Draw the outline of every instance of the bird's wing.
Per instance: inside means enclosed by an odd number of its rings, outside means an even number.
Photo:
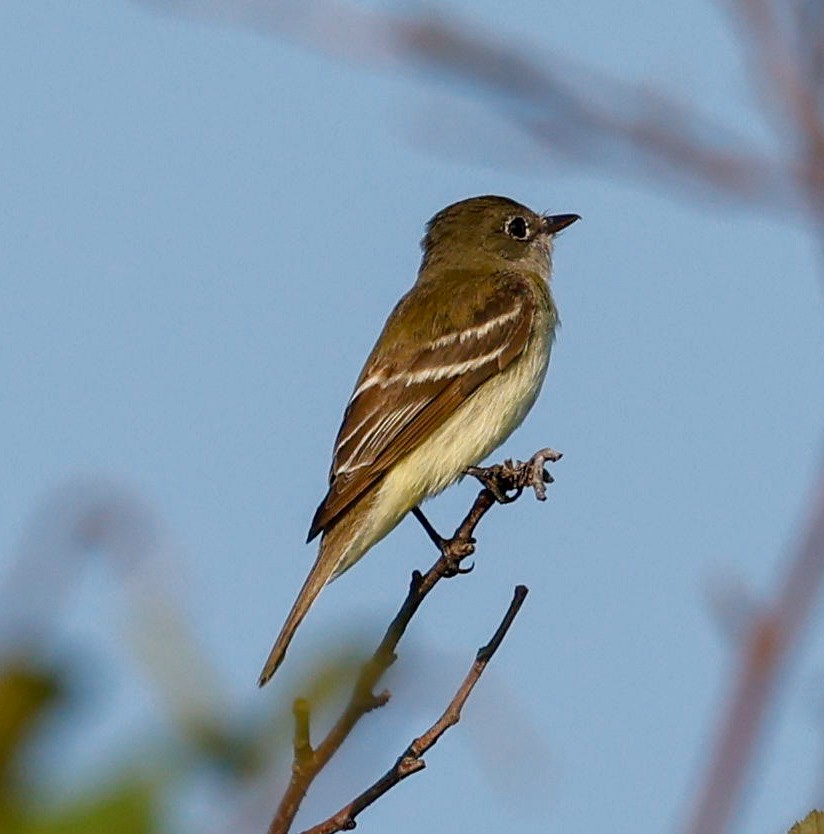
[[[380,355],[380,340],[362,373],[348,406],[335,444],[329,491],[315,514],[309,533],[308,541],[330,526],[354,502],[378,482],[393,464],[421,444],[455,412],[480,385],[503,370],[524,351],[529,338],[536,305],[534,295],[523,281],[514,280],[499,284],[479,299],[472,298],[475,307],[464,326],[433,328],[432,338],[415,336],[396,346],[388,356]],[[403,302],[393,314],[393,318],[405,316]],[[394,332],[406,332],[402,323]]]

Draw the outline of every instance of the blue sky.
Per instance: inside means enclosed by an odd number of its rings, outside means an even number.
[[[234,711],[290,700],[302,671],[341,635],[373,641],[403,596],[409,572],[433,557],[414,521],[408,521],[319,599],[275,683],[258,693],[253,681],[315,552],[302,541],[324,488],[332,442],[351,386],[387,312],[414,279],[424,222],[446,203],[479,193],[504,193],[539,209],[583,215],[557,244],[555,289],[563,323],[544,393],[523,427],[495,457],[524,456],[547,444],[565,452],[546,506],[525,499],[483,521],[475,573],[440,590],[413,628],[392,681],[398,697],[352,744],[306,804],[305,825],[344,801],[436,716],[521,582],[532,589],[523,612],[467,708],[465,721],[427,758],[430,766],[362,818],[363,830],[436,828],[484,830],[526,826],[569,831],[595,812],[615,831],[675,830],[684,820],[728,689],[735,648],[712,608],[720,587],[741,587],[754,597],[770,592],[791,547],[816,465],[824,411],[822,309],[813,242],[800,217],[784,207],[748,209],[699,200],[544,153],[469,96],[427,76],[342,63],[285,40],[151,12],[127,1],[68,4],[7,1],[0,8],[0,65],[4,114],[0,128],[0,387],[2,391],[0,559],[11,564],[43,502],[60,485],[103,480],[138,497],[159,526],[163,586],[187,613],[211,667],[207,677]],[[763,145],[771,140],[752,103],[728,22],[711,3],[659,8],[645,3],[499,4],[484,1],[451,7],[532,46],[550,62],[555,53],[688,97]],[[99,779],[116,751],[167,730],[153,688],[126,648],[133,616],[111,571],[93,562],[67,598],[50,650],[94,664],[106,694],[60,757],[45,744],[39,761],[60,781]],[[823,621],[817,616],[770,728],[739,832],[782,831],[821,797]],[[434,501],[430,516],[444,531],[457,520],[473,495],[465,483]],[[177,813],[186,825],[209,803],[201,797]]]

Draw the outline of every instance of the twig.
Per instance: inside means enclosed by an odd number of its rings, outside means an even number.
[[[473,469],[471,473],[485,484],[478,494],[469,511],[450,539],[442,540],[440,556],[426,573],[414,572],[406,598],[374,653],[362,666],[348,703],[324,739],[313,750],[309,736],[309,711],[306,702],[295,708],[296,726],[291,779],[268,830],[268,834],[286,834],[312,782],[337,751],[360,719],[368,712],[385,704],[390,696],[386,690],[375,696],[374,690],[381,678],[396,659],[395,650],[409,623],[425,598],[440,580],[467,572],[460,563],[475,551],[474,531],[483,516],[497,503],[508,503],[513,498],[507,494],[513,491],[520,495],[526,485],[532,484],[538,460],[559,460],[560,454],[547,455],[544,448],[525,463],[514,464],[510,461],[484,469]],[[548,474],[544,477],[541,462],[541,482],[552,482]]]
[[[500,645],[526,597],[528,589],[520,584],[515,590],[513,598],[503,620],[490,641],[478,650],[474,663],[442,715],[429,729],[411,743],[387,772],[370,787],[328,819],[306,830],[303,834],[325,834],[354,829],[359,814],[407,777],[425,768],[424,754],[433,747],[447,730],[459,722],[464,705],[483,672]]]

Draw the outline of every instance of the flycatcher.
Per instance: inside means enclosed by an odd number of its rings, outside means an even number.
[[[558,318],[549,287],[553,236],[580,218],[577,214],[540,215],[506,197],[482,196],[452,204],[431,218],[422,242],[423,257],[415,284],[394,308],[356,383],[335,442],[329,488],[312,521],[307,541],[322,535],[318,555],[265,664],[258,683],[263,686],[276,671],[297,628],[323,587],[348,569],[399,523],[410,510],[456,481],[470,467],[478,464],[513,432],[535,402],[545,376]]]

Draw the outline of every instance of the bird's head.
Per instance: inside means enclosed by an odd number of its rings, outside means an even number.
[[[508,198],[490,195],[471,198],[452,204],[436,214],[427,225],[425,235],[422,241],[423,257],[421,268],[422,275],[436,267],[440,269],[526,269],[547,276],[549,271],[553,237],[559,232],[580,218],[575,214],[542,215]]]

